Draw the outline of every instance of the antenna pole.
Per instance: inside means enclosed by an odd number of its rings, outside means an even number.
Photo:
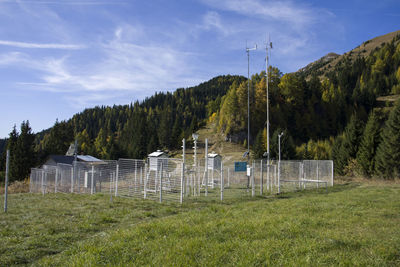
[[[255,50],[257,49],[257,45],[256,44],[254,48],[247,48],[246,46],[246,50],[248,59],[248,101],[247,105],[248,111],[248,130],[247,147],[247,153],[248,151],[247,157],[248,165],[250,161],[250,151],[249,147],[250,143],[250,85],[249,68],[249,53],[251,50]]]

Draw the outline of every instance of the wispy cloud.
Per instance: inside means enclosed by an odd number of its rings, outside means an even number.
[[[0,45],[10,46],[14,47],[23,48],[44,49],[59,49],[74,50],[83,49],[87,47],[83,45],[68,44],[64,44],[44,43],[38,43],[20,42],[14,41],[0,40]]]
[[[223,0],[217,1],[207,0],[203,0],[206,4],[219,9],[232,11],[247,16],[255,16],[267,20],[285,21],[293,24],[293,26],[308,24],[313,21],[317,14],[313,12],[315,9],[300,5],[291,1],[272,1],[250,0]]]

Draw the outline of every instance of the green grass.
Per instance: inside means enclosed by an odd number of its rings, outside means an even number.
[[[1,231],[0,266],[18,263],[31,263],[35,265],[80,266],[114,265],[123,266],[159,265],[168,266],[254,266],[282,265],[297,266],[351,265],[372,266],[395,266],[400,264],[400,185],[361,185],[349,184],[335,186],[326,194],[321,191],[306,191],[275,196],[232,199],[222,203],[216,200],[190,200],[182,206],[175,204],[158,204],[154,202],[119,199],[110,204],[108,196],[52,195],[43,196],[33,195],[15,195],[13,199],[19,203],[8,215],[0,214]]]

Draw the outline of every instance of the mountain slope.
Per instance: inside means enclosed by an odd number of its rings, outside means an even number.
[[[360,45],[348,52],[341,55],[334,53],[329,53],[316,61],[309,64],[305,67],[297,71],[309,79],[311,75],[316,75],[320,77],[325,77],[328,72],[332,71],[337,64],[345,59],[346,57],[354,61],[358,57],[366,57],[370,55],[374,51],[385,44],[391,42],[396,36],[400,35],[400,30],[393,32],[380,36],[376,37],[370,40],[364,42]],[[398,40],[396,44],[400,41]]]

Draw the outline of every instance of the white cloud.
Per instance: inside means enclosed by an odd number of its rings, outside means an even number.
[[[291,23],[295,27],[299,25],[305,25],[311,23],[318,14],[314,13],[314,9],[299,5],[289,1],[272,1],[250,0],[219,0],[221,1],[204,0],[205,3],[213,7],[238,13],[247,16],[256,16],[262,19],[268,20],[271,19],[277,21],[283,21]]]
[[[39,43],[19,42],[14,41],[0,40],[0,45],[10,46],[19,48],[23,48],[52,49],[57,49],[74,50],[83,49],[87,47],[83,45],[67,44],[63,44],[45,43],[43,44]]]

